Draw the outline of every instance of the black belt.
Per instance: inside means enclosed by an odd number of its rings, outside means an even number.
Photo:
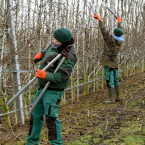
[[[64,89],[56,88],[49,88],[48,86],[47,90],[53,90],[60,91],[64,91]],[[40,85],[39,89],[44,89],[44,86]]]

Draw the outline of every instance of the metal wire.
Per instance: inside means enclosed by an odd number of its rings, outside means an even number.
[[[16,112],[24,109],[30,106],[32,106],[32,104],[31,104],[29,105],[28,105],[22,108],[8,112],[9,113],[0,114],[0,117],[3,116]]]
[[[67,89],[65,89],[65,91],[68,91],[75,88],[78,88],[78,87],[84,86],[84,85],[94,82],[95,81],[103,79],[104,77],[98,78],[99,79],[92,80],[85,83],[83,83],[79,85]],[[4,113],[4,114],[0,114],[0,118],[1,116],[4,116],[8,114],[10,114],[19,111],[19,110],[22,110],[30,106],[32,106],[32,104],[25,106],[25,107],[16,110],[14,110],[7,113]],[[133,67],[120,71],[121,74],[123,72],[127,70],[129,70],[134,68],[143,65],[143,64],[140,64]],[[144,63],[145,64],[145,63]]]

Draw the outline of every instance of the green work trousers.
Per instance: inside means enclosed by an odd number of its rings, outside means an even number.
[[[105,67],[105,75],[106,83],[108,88],[114,88],[118,86],[119,86],[119,81],[118,68],[113,68]]]
[[[61,145],[63,144],[62,140],[61,131],[61,124],[58,118],[58,106],[62,96],[64,93],[64,91],[48,90],[46,90],[46,91],[41,99],[33,111],[30,120],[30,125],[29,134],[27,137],[26,145],[39,145],[39,143],[40,135],[43,124],[44,118],[43,119],[44,115],[45,115],[47,127],[48,129],[48,134],[49,142],[53,145]],[[35,97],[33,103],[34,103],[42,91],[44,89],[40,88],[42,89],[38,89]]]

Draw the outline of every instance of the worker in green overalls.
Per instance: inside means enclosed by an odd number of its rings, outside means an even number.
[[[48,130],[49,145],[62,145],[63,143],[61,133],[61,124],[58,118],[58,109],[60,100],[64,93],[64,89],[68,86],[71,73],[77,61],[74,45],[73,46],[74,41],[71,35],[71,33],[69,29],[65,28],[59,28],[54,32],[53,36],[52,43],[47,49],[40,52],[35,56],[35,62],[41,61],[40,67],[35,75],[38,79],[38,82],[39,86],[37,92],[35,96],[34,101],[35,102],[47,83],[48,82],[50,82],[50,84],[43,96],[33,111],[30,120],[30,125],[29,134],[27,137],[26,145],[38,145],[39,143],[40,135],[43,124],[44,118],[43,118],[45,114],[45,117]],[[58,55],[61,51],[66,49],[69,44],[71,46],[67,56],[65,60],[57,72],[55,74],[54,72],[56,68],[59,64],[63,56],[57,60],[54,64],[45,71],[41,71],[54,57]]]

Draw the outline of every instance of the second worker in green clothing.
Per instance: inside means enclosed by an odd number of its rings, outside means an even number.
[[[105,27],[99,16],[100,15],[94,14],[94,18],[99,20],[99,25],[102,35],[104,39],[105,44],[103,52],[101,59],[101,64],[104,66],[105,74],[106,83],[108,88],[108,93],[109,95],[107,100],[101,102],[105,103],[109,103],[118,102],[120,101],[119,81],[118,68],[118,62],[119,64],[118,58],[118,54],[119,54],[122,43],[122,42],[124,39],[123,32],[121,28],[121,19],[119,15],[117,19],[118,23],[118,27],[114,29],[114,33],[113,35],[108,32]],[[116,97],[114,97],[115,95],[116,93]]]

